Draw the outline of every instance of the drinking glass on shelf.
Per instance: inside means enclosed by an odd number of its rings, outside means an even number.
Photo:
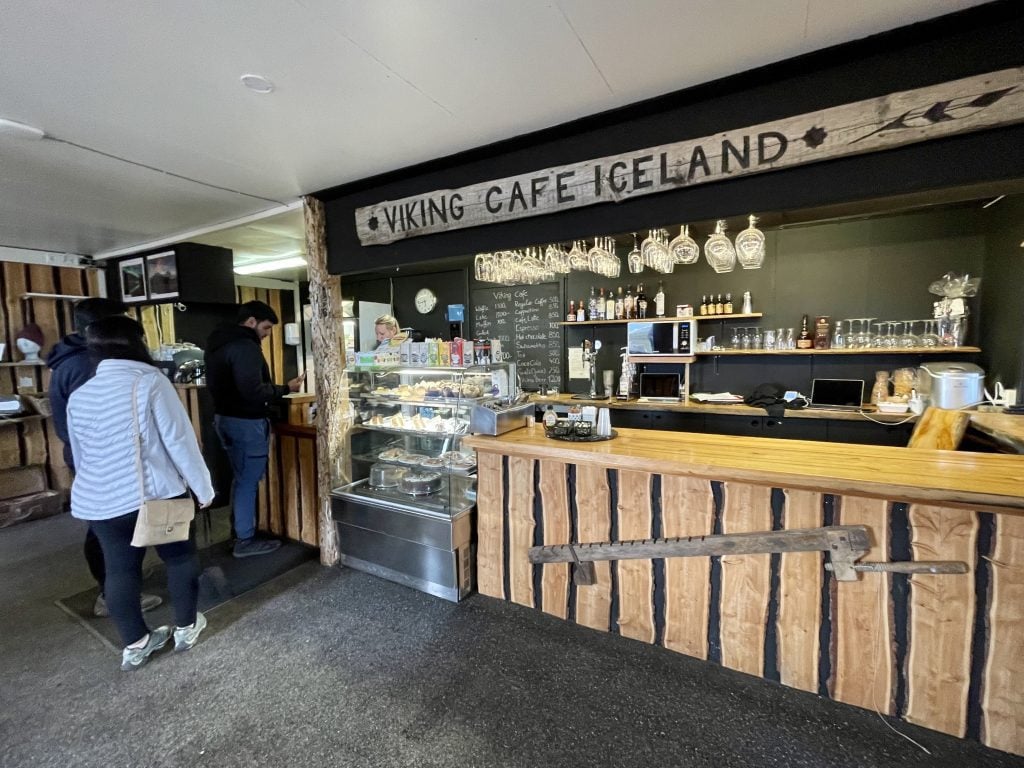
[[[872,336],[870,347],[874,348],[881,348],[885,347],[886,335],[882,328],[887,326],[887,321],[878,321],[872,324],[877,329]]]
[[[763,338],[762,333],[760,327],[756,326],[752,329],[753,331],[753,335],[751,345],[753,349],[763,349]]]
[[[742,329],[741,344],[743,350],[750,350],[752,342],[752,335],[750,332],[751,328],[747,327]]]
[[[776,349],[781,351],[786,349],[785,329],[781,328],[777,328],[775,332],[776,344]]]
[[[741,349],[741,337],[739,332],[741,328],[737,327],[733,327],[730,343],[731,349]]]
[[[785,334],[785,349],[790,350],[795,350],[795,328],[787,328]]]
[[[842,333],[843,320],[837,320],[830,345],[832,349],[845,349],[847,342],[847,335]],[[767,347],[767,337],[766,339],[766,349]]]
[[[941,339],[936,332],[937,320],[930,318],[922,321],[924,324],[924,331],[921,336],[920,341],[922,347],[931,348],[936,347],[941,345]]]
[[[769,329],[764,330],[763,348],[768,351],[774,351],[776,348],[776,331]]]
[[[913,320],[906,320],[904,324],[905,333],[900,336],[899,343],[899,347],[906,349],[912,349],[920,346],[920,341],[917,335],[913,333],[914,326],[919,321]]]
[[[876,318],[862,318],[862,321],[860,333],[858,337],[858,347],[863,349],[870,348],[872,344],[873,338],[871,331],[871,325]]]

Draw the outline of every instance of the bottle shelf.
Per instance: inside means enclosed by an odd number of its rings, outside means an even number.
[[[806,350],[747,350],[725,349],[694,353],[698,356],[732,356],[747,355],[768,356],[848,355],[911,355],[934,354],[981,353],[980,347],[952,347],[941,346],[937,347],[895,348],[816,349]]]
[[[745,319],[762,317],[762,313],[735,313],[733,314],[699,315],[680,317],[668,317],[619,320],[560,321],[559,325],[570,326],[617,325],[622,325],[632,322],[648,323],[667,322],[676,322],[688,320],[695,320],[699,322],[729,319]]]

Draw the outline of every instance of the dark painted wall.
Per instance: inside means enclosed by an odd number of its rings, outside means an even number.
[[[986,237],[985,277],[981,291],[981,309],[983,313],[985,338],[983,365],[990,374],[988,378],[990,383],[999,378],[1006,387],[1020,387],[1024,382],[1024,291],[1024,217],[1024,197],[1017,196],[1000,201],[983,212],[983,221]]]

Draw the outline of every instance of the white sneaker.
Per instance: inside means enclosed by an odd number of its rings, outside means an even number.
[[[126,647],[123,649],[121,670],[130,671],[141,667],[148,659],[150,655],[164,646],[170,640],[171,630],[169,626],[162,626],[150,631],[146,644],[139,648]]]
[[[202,613],[197,611],[195,621],[191,626],[179,627],[174,630],[175,652],[186,651],[193,647],[197,641],[200,634],[207,625],[207,621],[205,617]]]

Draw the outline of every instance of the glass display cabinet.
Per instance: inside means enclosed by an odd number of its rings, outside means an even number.
[[[513,400],[514,372],[508,363],[464,368],[438,367],[350,368],[346,370],[354,422],[347,443],[352,482],[332,491],[332,513],[338,527],[341,563],[452,601],[458,601],[474,589],[473,515],[476,497],[475,452],[459,450],[461,438],[472,431],[489,431],[497,416],[508,413],[526,413],[505,407]]]

